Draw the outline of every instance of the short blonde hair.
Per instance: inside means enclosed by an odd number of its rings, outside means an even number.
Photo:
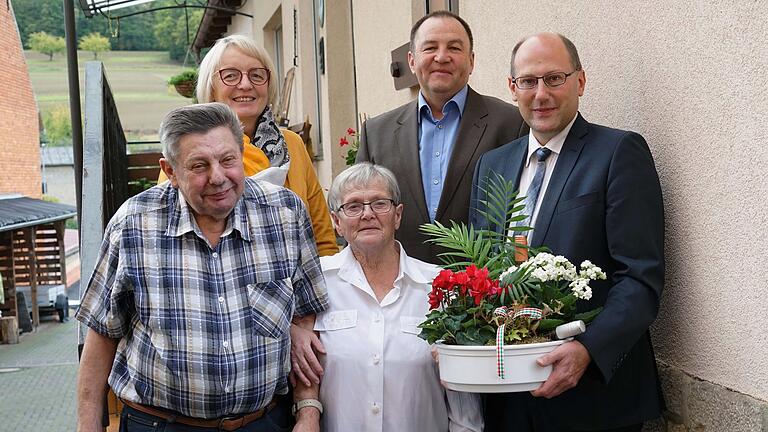
[[[263,64],[270,72],[270,77],[268,85],[268,104],[273,105],[277,98],[277,94],[278,90],[277,81],[280,77],[275,76],[275,69],[274,64],[265,49],[256,44],[252,39],[242,35],[230,35],[218,40],[208,52],[200,64],[196,89],[196,95],[199,103],[203,103],[214,102],[213,97],[213,80],[220,66],[221,58],[228,47],[236,47],[250,57],[254,58]]]

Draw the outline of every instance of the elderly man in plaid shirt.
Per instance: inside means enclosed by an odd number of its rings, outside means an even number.
[[[223,103],[191,105],[174,110],[164,118],[160,131],[164,158],[159,162],[170,180],[129,199],[112,218],[106,230],[97,264],[75,317],[89,327],[84,348],[78,381],[79,431],[102,431],[101,420],[107,384],[125,404],[120,425],[120,431],[205,431],[209,430],[290,431],[293,421],[280,396],[287,394],[290,350],[289,328],[292,318],[315,314],[327,308],[327,293],[319,264],[310,220],[300,198],[284,188],[244,178],[242,158],[242,131],[236,115]],[[296,430],[318,430],[321,406],[306,389],[297,389]]]

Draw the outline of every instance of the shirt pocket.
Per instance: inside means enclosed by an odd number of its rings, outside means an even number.
[[[254,325],[258,333],[264,336],[277,339],[281,338],[288,330],[293,313],[293,290],[290,278],[256,283],[247,285],[248,295],[248,300]]]
[[[343,310],[326,312],[321,314],[320,319],[317,320],[315,325],[314,330],[319,331],[330,331],[347,329],[356,327],[358,319],[358,311],[353,309],[351,310]]]
[[[418,336],[420,333],[422,329],[417,326],[426,319],[422,316],[400,316],[400,328],[402,332],[412,334]]]

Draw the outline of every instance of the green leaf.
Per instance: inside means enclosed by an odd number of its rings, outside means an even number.
[[[556,327],[565,323],[565,320],[561,319],[542,319],[539,322],[538,330],[542,332],[546,332],[553,331]]]
[[[589,323],[601,312],[603,308],[602,307],[598,307],[598,308],[585,312],[574,315],[574,319],[577,320],[581,320],[585,322],[585,323]]]

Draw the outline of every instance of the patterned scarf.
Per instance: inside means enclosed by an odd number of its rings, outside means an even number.
[[[282,167],[290,163],[290,158],[285,140],[275,121],[271,109],[267,106],[257,123],[254,136],[251,139],[251,143],[262,150],[269,160],[271,167]]]

